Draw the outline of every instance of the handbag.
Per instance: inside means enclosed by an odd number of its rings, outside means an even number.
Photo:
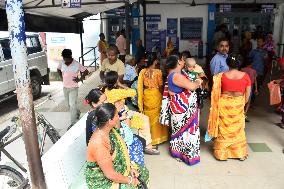
[[[209,96],[209,92],[205,89],[203,89],[199,88],[195,90],[197,94],[197,100],[198,108],[201,109],[203,108],[204,102],[203,103],[204,99],[205,99]]]

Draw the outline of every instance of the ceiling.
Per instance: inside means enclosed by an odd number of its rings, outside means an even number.
[[[261,4],[278,3],[284,3],[284,0],[195,0],[195,3],[198,4],[207,4],[211,3],[224,4],[241,3],[256,3]],[[154,1],[160,1],[160,3],[190,3],[194,0],[145,0],[149,2]]]
[[[46,16],[57,17],[68,18],[73,19],[80,16],[84,17],[92,15],[112,9],[123,6],[125,1],[126,0],[81,0],[82,3],[81,8],[61,8],[61,0],[23,0],[24,7],[25,13],[37,14]],[[227,4],[234,3],[283,3],[284,0],[195,0],[196,5],[197,4],[220,3],[229,3]],[[154,1],[162,3],[191,3],[193,0],[145,0],[149,2]],[[0,8],[4,9],[5,4],[5,0],[0,0]],[[130,4],[136,1],[138,0],[130,0]],[[69,1],[71,0],[64,0]]]
[[[81,0],[81,8],[62,8],[61,5],[61,0],[23,0],[24,9],[26,14],[27,13],[36,14],[46,16],[57,17],[68,18],[73,19],[80,16],[84,17],[92,15],[112,9],[125,5],[125,0]],[[5,0],[0,0],[0,8],[4,8],[5,4]],[[130,3],[132,3],[136,0],[130,0]]]

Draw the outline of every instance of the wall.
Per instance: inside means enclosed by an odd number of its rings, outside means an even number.
[[[147,14],[161,14],[161,21],[159,24],[159,29],[167,29],[167,18],[178,18],[178,37],[180,37],[180,18],[185,17],[202,17],[203,19],[203,33],[202,38],[203,42],[207,42],[207,35],[208,15],[208,6],[206,5],[192,7],[185,5],[179,5],[171,4],[173,5],[153,4],[148,4],[146,10]],[[185,50],[189,48],[189,41],[187,40],[180,40],[180,46],[179,51],[181,51]]]
[[[72,50],[72,55],[75,60],[79,61],[79,57],[81,56],[80,34],[64,33],[46,33],[47,52],[48,58],[48,63],[51,70],[51,72],[56,72],[58,64],[58,63],[62,61],[61,52],[64,48],[68,48]],[[100,27],[101,21],[99,20],[88,20],[91,19],[98,19],[100,18],[99,14],[88,18],[83,22],[84,30],[83,37],[84,53],[88,51],[90,49],[86,47],[93,47],[97,46],[97,43],[99,39]],[[93,52],[92,54],[87,55],[83,58],[85,59],[93,59]],[[88,62],[85,62],[85,65],[88,66]]]
[[[278,42],[282,44],[284,43],[284,3],[283,3],[281,4],[280,4],[276,10],[277,10],[277,13],[275,15],[273,35],[274,40],[277,45]],[[276,52],[278,56],[283,57],[284,55],[283,50],[283,46],[277,46],[276,44]]]

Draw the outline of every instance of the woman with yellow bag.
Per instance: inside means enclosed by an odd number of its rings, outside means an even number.
[[[152,139],[152,145],[156,145],[164,142],[168,140],[168,127],[160,125],[159,118],[161,109],[162,99],[162,89],[163,83],[161,70],[157,69],[156,68],[158,64],[158,59],[155,53],[153,53],[148,57],[147,68],[141,70],[139,74],[138,81],[138,103],[139,111],[144,113],[145,115],[149,117],[150,121],[150,128]]]
[[[160,153],[158,150],[153,148],[152,143],[152,139],[150,131],[150,125],[148,116],[138,112],[130,110],[127,106],[125,106],[125,110],[130,118],[130,125],[128,125],[132,128],[138,129],[138,136],[144,138],[146,142],[145,153],[152,155],[159,155]],[[118,79],[118,73],[114,71],[111,71],[106,74],[105,78],[106,86],[104,92],[107,97],[107,101],[111,103],[114,103],[118,101],[123,101],[124,106],[125,105],[124,100],[129,97],[133,97],[136,96],[136,91],[135,89],[131,89],[121,84]]]

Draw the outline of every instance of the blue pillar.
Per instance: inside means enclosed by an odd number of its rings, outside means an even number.
[[[28,67],[25,28],[23,6],[22,0],[6,0],[6,4],[5,4],[7,16],[9,33],[11,51],[16,88],[19,111],[25,146],[31,180],[30,184],[31,188],[42,189],[46,188],[41,161],[38,141],[35,117],[33,104],[32,91],[30,79],[30,73]]]
[[[139,28],[140,22],[139,24],[140,16],[139,18],[140,14],[139,4],[135,3],[134,3],[132,7],[132,53],[134,57],[135,55],[137,50],[136,43],[137,40],[140,39],[140,32]]]
[[[207,39],[207,44],[208,42],[207,49],[207,54],[208,56],[210,52],[211,53],[212,48],[212,44],[215,28],[215,24],[216,8],[216,4],[208,4],[208,22]]]

